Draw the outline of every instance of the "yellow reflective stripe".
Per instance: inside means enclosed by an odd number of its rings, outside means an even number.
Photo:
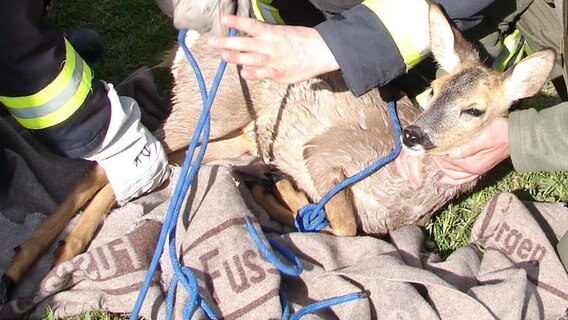
[[[428,12],[428,3],[424,0],[401,0],[397,1],[387,0],[365,0],[362,4],[372,10],[382,22],[388,30],[392,37],[403,59],[407,69],[411,68],[429,54],[429,35]],[[407,8],[413,8],[413,10],[407,10]]]
[[[534,52],[528,43],[528,42],[525,41],[525,43],[523,49],[527,56],[533,54]]]
[[[498,64],[496,70],[500,71],[504,71],[507,65],[511,59],[514,55],[518,54],[517,49],[523,39],[522,35],[517,28],[515,31],[504,38],[502,44],[502,54],[504,54]]]
[[[281,17],[279,12],[277,8],[271,6],[272,0],[253,0],[253,10],[255,15],[258,20],[269,23],[274,24],[285,24],[285,21]]]
[[[503,71],[509,66],[517,63],[523,58],[527,55],[532,54],[532,50],[518,29],[514,29],[516,30],[510,34],[503,39],[502,46],[502,50],[500,54],[497,58],[498,61],[496,62],[495,69],[499,71]],[[514,59],[511,64],[511,59]]]
[[[79,58],[80,59],[75,59],[75,68],[73,76],[65,88],[62,89],[58,96],[42,105],[24,108],[9,108],[9,111],[16,117],[29,119],[31,118],[35,118],[49,114],[53,112],[59,108],[75,94],[81,82],[83,66],[83,60]]]
[[[430,100],[433,90],[431,87],[429,87],[424,90],[424,91],[420,93],[413,99],[415,103],[419,105],[421,109],[425,109],[429,100]]]
[[[253,2],[252,0],[253,6],[253,11],[255,15],[256,19],[257,19],[264,22],[266,21],[262,13],[261,8],[260,0],[254,0]]]
[[[90,68],[76,52],[69,42],[65,38],[66,58],[63,67],[55,79],[43,89],[36,93],[31,95],[18,97],[12,97],[0,96],[0,100],[7,108],[18,122],[23,126],[29,129],[42,129],[56,125],[66,120],[79,109],[84,102],[91,89],[92,73]]]
[[[44,129],[60,123],[66,120],[78,110],[84,102],[91,89],[92,73],[90,68],[83,60],[83,70],[78,88],[74,95],[56,110],[53,112],[44,116],[28,119],[21,118],[14,116],[15,119],[25,128],[38,130],[39,129]]]
[[[74,49],[67,40],[65,40],[66,52],[66,59],[64,67],[54,81],[37,93],[28,96],[16,97],[8,97],[0,96],[0,101],[6,106],[10,108],[23,108],[39,106],[48,102],[57,96],[63,88],[65,88],[70,81],[72,79],[75,67],[75,60],[77,56]]]

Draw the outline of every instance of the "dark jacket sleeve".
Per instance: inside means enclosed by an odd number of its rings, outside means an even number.
[[[388,28],[379,17],[379,15],[363,3],[335,15],[315,27],[331,50],[339,64],[344,78],[351,91],[356,95],[361,95],[373,88],[387,83],[406,72],[411,66],[404,59],[396,44],[396,40]],[[456,25],[463,29],[471,28],[482,20],[482,10],[494,0],[469,1],[445,0],[440,2]],[[395,16],[402,24],[413,26],[414,21],[404,21],[410,15],[406,12],[412,9],[400,5],[400,12],[389,13],[389,17]],[[327,0],[312,0],[315,6],[322,8],[337,8],[337,1],[326,5]]]
[[[75,50],[66,44],[62,30],[43,22],[44,1],[30,0],[7,1],[0,1],[0,63],[0,97],[16,98],[32,96],[46,90],[60,93],[46,104],[52,111],[67,102],[66,98],[71,96],[72,86],[54,88],[63,81],[55,81],[63,70],[69,50]],[[85,79],[80,85],[89,90],[77,109],[71,114],[39,128],[32,128],[24,123],[20,123],[48,145],[54,151],[69,157],[80,157],[90,152],[100,145],[104,138],[110,118],[110,105],[104,85],[94,78]],[[38,114],[31,106],[26,114]],[[92,74],[86,63],[81,70],[89,69],[88,74]],[[11,113],[18,110],[8,108]],[[3,100],[6,107],[8,107],[7,100]],[[82,61],[80,57],[76,61]]]

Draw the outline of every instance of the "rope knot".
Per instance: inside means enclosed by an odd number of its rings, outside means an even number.
[[[324,209],[316,204],[312,204],[310,203],[301,208],[298,212],[295,218],[295,226],[298,231],[303,232],[317,232],[329,226],[329,223],[326,218]]]

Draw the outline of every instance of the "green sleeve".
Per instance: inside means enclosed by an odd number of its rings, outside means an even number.
[[[559,171],[568,171],[568,101],[555,106],[539,111],[532,109],[515,111],[510,114],[509,139],[509,143],[511,158],[514,168],[518,172]]]

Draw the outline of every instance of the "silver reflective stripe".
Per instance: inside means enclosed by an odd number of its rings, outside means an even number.
[[[67,86],[56,97],[45,103],[34,107],[14,108],[9,108],[12,115],[19,118],[26,119],[31,119],[47,115],[53,112],[63,105],[75,95],[82,80],[83,68],[83,61],[77,53],[76,56],[74,70],[73,74]]]
[[[260,8],[265,21],[271,24],[278,24],[272,15],[271,8],[273,8],[269,5],[268,5],[261,1],[259,1],[260,3]]]
[[[272,24],[286,24],[280,16],[278,9],[270,5],[271,0],[253,0],[253,8],[257,19]]]

